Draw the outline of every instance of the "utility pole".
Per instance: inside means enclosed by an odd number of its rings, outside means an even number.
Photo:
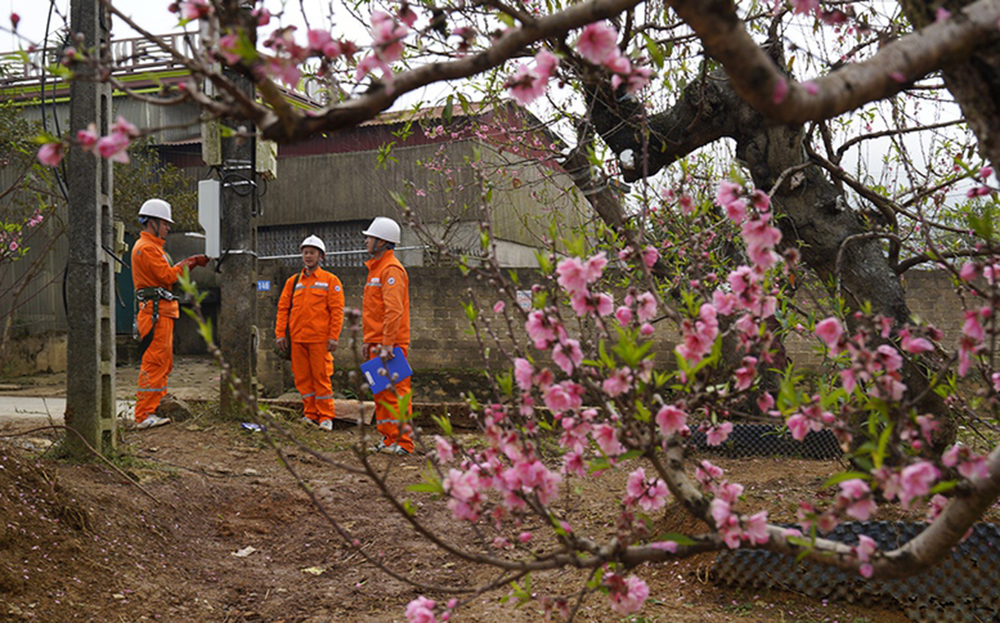
[[[221,274],[220,303],[218,334],[220,349],[233,374],[241,380],[243,389],[252,397],[255,407],[257,395],[257,291],[257,241],[256,236],[257,190],[255,167],[256,140],[245,136],[231,136],[222,138],[221,239],[222,255],[219,266]],[[236,419],[247,415],[246,410],[232,395],[232,390],[223,377],[220,398],[220,412],[225,417]],[[250,79],[234,71],[224,68],[224,76],[249,97],[254,97],[254,86]],[[251,121],[226,122],[231,129],[251,134],[256,129]]]
[[[114,278],[113,265],[106,249],[114,249],[112,165],[110,161],[72,148],[68,155],[69,227],[70,243],[66,279],[68,340],[66,424],[102,454],[114,447],[116,440],[115,352]],[[92,73],[94,69],[85,67],[70,84],[70,127],[74,129],[86,128],[89,123],[96,123],[101,135],[108,134],[112,95],[110,86],[79,74]],[[99,0],[71,0],[71,30],[87,49],[103,57],[110,54],[110,17]],[[72,455],[82,457],[90,454],[77,435],[69,434],[67,444]]]

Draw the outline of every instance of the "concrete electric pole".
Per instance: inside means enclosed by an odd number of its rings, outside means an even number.
[[[247,137],[231,136],[222,139],[221,239],[222,257],[220,265],[221,281],[218,332],[219,344],[224,358],[256,405],[257,391],[257,291],[257,249],[256,226],[257,204],[257,182],[255,170],[256,140]],[[233,397],[231,390],[223,378],[220,399],[220,409],[223,416],[235,419],[245,417],[246,411]],[[254,97],[254,85],[248,78],[233,71],[225,70],[225,76],[250,97]],[[226,123],[235,130],[251,133],[256,130],[251,121]]]
[[[110,161],[73,148],[68,154],[69,226],[70,242],[66,281],[68,340],[66,424],[79,433],[86,442],[102,453],[114,447],[116,440],[115,352],[114,276],[112,259],[106,250],[114,247],[112,166]],[[70,128],[85,129],[89,123],[96,123],[100,134],[107,135],[109,130],[112,95],[110,85],[79,75],[94,70],[88,67],[81,70],[70,86]],[[103,56],[110,53],[110,18],[99,0],[71,0],[71,30],[87,49]],[[69,451],[76,457],[86,456],[88,452],[78,437],[70,433],[67,437]]]

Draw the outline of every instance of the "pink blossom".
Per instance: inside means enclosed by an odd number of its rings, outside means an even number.
[[[868,485],[863,481],[859,479],[852,479],[840,483],[841,495],[844,499],[847,506],[846,513],[851,516],[861,521],[867,521],[871,515],[878,508],[870,493]]]
[[[698,321],[685,320],[682,324],[682,343],[675,347],[676,352],[694,363],[698,363],[710,352],[718,334],[718,323],[715,308],[706,303],[700,309]]]
[[[756,370],[757,358],[748,356],[743,359],[742,363],[743,365],[734,372],[736,380],[736,389],[741,391],[749,388],[756,376]]]
[[[394,77],[392,70],[381,58],[374,54],[370,54],[361,60],[357,65],[354,78],[355,81],[359,81],[363,78],[377,69],[381,70],[383,78],[388,82],[392,82]]]
[[[529,337],[533,340],[536,348],[543,350],[547,349],[551,341],[555,340],[556,336],[555,330],[547,324],[547,320],[544,314],[540,310],[536,310],[529,313],[529,317],[524,325]]]
[[[706,443],[711,446],[716,446],[720,445],[726,441],[730,435],[733,429],[733,424],[729,421],[710,427],[706,433]]]
[[[53,167],[58,166],[64,156],[64,145],[60,142],[49,142],[42,145],[37,154],[38,161],[44,165]]]
[[[312,29],[307,32],[307,44],[309,51],[316,53],[322,53],[325,46],[331,42],[332,38],[330,33],[328,30],[320,29]]]
[[[643,260],[646,266],[650,268],[655,264],[659,257],[659,252],[654,246],[648,246],[643,249],[642,254]]]
[[[237,51],[239,48],[239,35],[235,33],[231,33],[220,38],[217,43],[217,49],[227,64],[232,65],[239,63],[242,57]]]
[[[253,10],[251,14],[256,20],[258,27],[262,27],[267,26],[270,22],[271,14],[269,10],[262,7],[260,7]]]
[[[891,346],[883,344],[876,349],[877,359],[888,372],[899,370],[902,366],[902,357],[897,350]]]
[[[650,546],[655,549],[666,551],[672,553],[676,553],[678,548],[677,542],[669,540],[665,541],[659,541],[651,543],[650,542]]]
[[[738,184],[724,180],[719,183],[716,196],[716,202],[721,206],[725,208],[739,199],[743,187]]]
[[[536,66],[536,70],[540,78],[546,81],[552,76],[555,68],[559,63],[559,58],[548,50],[542,49],[535,55]]]
[[[627,578],[618,590],[611,590],[608,595],[611,600],[611,607],[614,612],[623,615],[631,614],[639,611],[647,600],[649,595],[649,591],[648,587],[644,581],[633,575]]]
[[[450,462],[453,457],[453,448],[450,442],[445,438],[441,436],[435,436],[435,440],[436,450],[439,461],[443,464]]]
[[[129,146],[130,140],[127,135],[120,133],[113,133],[99,139],[96,144],[96,148],[101,157],[114,161],[127,164],[129,160],[127,149]]]
[[[572,451],[564,454],[563,457],[563,469],[564,473],[575,475],[582,478],[586,476],[586,465],[581,452]]]
[[[376,48],[375,54],[385,63],[390,63],[401,59],[403,51],[402,39],[406,37],[409,30],[406,25],[398,23],[392,16],[380,11],[373,11],[371,15],[371,31]]]
[[[268,74],[276,78],[289,87],[294,88],[297,86],[301,78],[301,72],[298,66],[295,62],[288,59],[273,58],[268,60],[266,66],[266,70]],[[357,69],[360,73],[362,66],[360,62]]]
[[[942,7],[937,7],[935,14],[935,22],[942,22],[947,20],[951,17],[951,13],[946,8]]]
[[[769,536],[767,526],[767,511],[760,511],[747,519],[743,536],[753,544],[763,544],[769,542]]]
[[[859,561],[866,562],[870,560],[872,555],[877,551],[877,544],[872,538],[865,535],[859,535],[859,544],[854,548]]]
[[[547,79],[540,76],[533,70],[522,63],[518,67],[514,74],[508,80],[506,84],[512,96],[519,102],[524,105],[529,104],[544,94],[547,87]]]
[[[493,309],[494,313],[499,314],[503,312],[505,308],[505,304],[504,301],[497,301],[493,307]]]
[[[843,329],[838,319],[834,317],[830,317],[821,321],[816,324],[815,333],[827,346],[833,353],[837,352],[839,341],[843,333]]]
[[[632,382],[632,375],[630,367],[623,367],[615,371],[603,381],[602,386],[603,391],[611,397],[615,397],[630,390]]]
[[[781,104],[787,97],[789,90],[788,80],[781,78],[775,82],[772,100],[774,104]]]
[[[409,27],[412,28],[416,22],[418,17],[416,13],[410,8],[408,4],[404,3],[397,15],[401,21]]]
[[[706,485],[712,480],[720,480],[724,474],[723,469],[704,459],[696,470],[696,478],[702,485]]]
[[[626,327],[631,321],[633,317],[633,313],[631,309],[624,306],[619,306],[615,313],[616,318],[622,327]]]
[[[529,390],[532,385],[532,381],[533,369],[530,363],[526,359],[520,358],[516,358],[514,361],[514,377],[519,387],[523,390]]]
[[[933,344],[924,338],[916,338],[912,337],[908,330],[905,329],[900,332],[901,338],[901,347],[905,352],[913,353],[932,352],[934,348]]]
[[[91,122],[85,130],[79,130],[77,133],[77,145],[86,152],[91,152],[94,148],[99,138],[99,135],[95,124]]]
[[[933,485],[940,477],[940,471],[932,463],[925,461],[920,461],[904,468],[900,475],[900,491],[899,496],[904,508],[909,508],[909,502],[914,498],[928,494]]]
[[[619,441],[616,428],[608,424],[599,424],[594,427],[592,432],[594,440],[598,445],[603,453],[610,457],[616,457],[624,452],[624,448]]]
[[[795,14],[806,14],[814,12],[819,9],[819,0],[790,0]]]
[[[644,322],[651,320],[655,317],[657,309],[657,303],[652,293],[647,291],[638,296],[636,301],[637,305],[636,313],[639,321]]]
[[[745,222],[741,229],[741,233],[747,245],[748,254],[753,264],[759,268],[765,270],[777,263],[777,257],[772,249],[781,241],[781,231],[767,223],[767,218],[757,218]]]
[[[740,224],[747,218],[747,205],[742,199],[738,199],[725,206],[727,216],[733,223]]]
[[[569,293],[574,293],[585,292],[588,284],[586,267],[582,261],[574,257],[563,258],[557,265],[556,274],[558,275],[557,282],[561,287]]]
[[[12,29],[16,31],[21,18],[17,13],[12,12],[9,17],[12,27]]]
[[[417,598],[408,603],[405,613],[408,623],[436,623],[437,620],[434,611],[436,606],[436,602],[423,596],[418,596]]]
[[[655,420],[660,429],[662,435],[668,436],[681,431],[687,427],[686,422],[687,415],[684,411],[673,405],[665,405],[656,413]]]
[[[907,82],[906,76],[901,72],[897,71],[895,72],[891,72],[889,75],[891,79],[898,83],[903,84]]]
[[[612,297],[605,293],[599,293],[594,296],[594,306],[598,315],[603,317],[611,314],[614,309],[614,301]]]
[[[190,21],[200,19],[209,15],[213,12],[213,7],[205,0],[190,0],[192,1],[181,2],[178,7],[182,21]]]
[[[571,374],[576,367],[582,362],[583,354],[578,341],[570,339],[555,346],[552,353],[552,360],[567,374]]]
[[[661,479],[647,480],[644,469],[640,467],[631,473],[627,480],[626,489],[627,493],[626,502],[636,504],[645,511],[656,510],[664,505],[668,491],[666,484]]]
[[[640,327],[640,335],[646,337],[650,337],[655,333],[655,329],[652,324],[648,323],[643,323]]]
[[[800,441],[804,440],[807,434],[813,430],[821,430],[822,426],[819,422],[814,421],[807,416],[801,413],[795,413],[787,419],[786,423],[792,435],[793,439]]]
[[[548,408],[555,413],[561,413],[570,410],[574,408],[575,400],[573,394],[569,392],[563,383],[551,385],[543,391],[543,400]]]
[[[607,265],[607,260],[606,253],[602,251],[592,256],[583,263],[584,277],[588,284],[593,283],[599,279],[602,275],[604,267]]]
[[[738,301],[737,296],[733,294],[724,292],[720,290],[715,290],[713,293],[713,304],[719,315],[727,316],[731,314],[734,310]]]
[[[982,327],[979,321],[980,313],[978,310],[967,310],[964,312],[965,320],[961,333],[978,342],[981,342],[986,338]]]
[[[119,115],[114,123],[112,124],[110,129],[112,133],[118,133],[123,134],[129,137],[135,137],[139,135],[139,132],[136,126],[127,121],[124,117]]]
[[[968,262],[964,264],[959,273],[960,278],[966,281],[971,281],[979,275],[979,266],[974,262]]]
[[[605,22],[596,22],[588,25],[584,28],[576,44],[577,49],[586,60],[596,64],[602,64],[617,57],[619,53],[617,42],[618,32]]]
[[[815,82],[811,81],[806,81],[808,82],[802,83],[802,86],[807,93],[814,96],[818,94],[819,90],[819,86]]]

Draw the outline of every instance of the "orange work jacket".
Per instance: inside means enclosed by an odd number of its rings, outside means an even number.
[[[169,257],[163,249],[164,240],[147,231],[142,231],[139,238],[134,245],[131,256],[131,267],[134,286],[136,290],[148,288],[162,288],[169,291],[184,270],[182,265],[173,266]],[[177,300],[159,300],[158,314],[164,317],[179,318],[179,304]],[[139,309],[144,310],[148,307],[151,314],[153,301],[148,300],[139,303]]]
[[[344,296],[342,284],[338,277],[318,267],[311,275],[307,275],[304,268],[299,274],[297,284],[295,274],[286,281],[279,300],[275,330],[276,338],[284,337],[289,326],[289,307],[291,307],[290,329],[289,334],[292,341],[302,343],[325,342],[329,339],[339,339],[343,324],[344,314]]]
[[[410,322],[409,281],[407,273],[390,248],[379,257],[366,262],[369,271],[363,294],[363,305],[362,318],[364,342],[389,346],[408,346],[410,339]]]

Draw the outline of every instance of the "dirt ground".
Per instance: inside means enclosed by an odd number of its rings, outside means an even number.
[[[100,463],[72,464],[57,460],[55,450],[40,453],[23,448],[16,437],[0,438],[0,621],[155,621],[260,622],[403,621],[405,607],[420,591],[376,568],[341,538],[295,480],[293,470],[353,541],[400,576],[414,582],[449,587],[469,587],[495,579],[494,574],[429,545],[393,511],[366,477],[323,463],[307,449],[284,443],[287,470],[258,433],[214,417],[211,400],[200,404],[197,418],[148,431],[123,431],[117,464],[129,478]],[[859,623],[893,623],[907,620],[898,611],[819,601],[805,595],[769,590],[753,592],[714,586],[709,573],[714,556],[636,570],[650,585],[651,597],[637,621],[783,621]],[[815,495],[832,468],[828,463],[781,458],[712,459],[747,485],[746,511],[768,508],[775,519],[791,519],[797,499]],[[576,529],[597,536],[606,535],[627,471],[608,474],[575,493],[580,504],[572,517]],[[470,598],[452,619],[493,623],[542,620],[537,601],[517,609],[505,589]],[[338,463],[356,464],[353,453],[360,428],[344,425],[329,433],[301,425],[291,413],[287,425],[307,445]],[[475,549],[473,533],[456,527],[445,507],[425,493],[403,493],[412,500],[424,526],[451,536],[460,546]],[[384,470],[393,492],[420,481],[425,458],[377,456],[373,464]],[[577,591],[586,580],[578,571],[566,570],[532,575],[532,590],[539,595]],[[212,394],[218,379],[196,365],[171,378],[174,389]],[[586,601],[578,621],[623,621],[599,594]],[[657,519],[656,532],[701,531],[675,507]],[[0,435],[24,430],[25,423],[4,422]],[[36,388],[48,387],[58,396],[59,381],[37,381]],[[449,595],[427,591],[432,598],[447,601]],[[118,383],[120,394],[129,374],[125,370]]]

